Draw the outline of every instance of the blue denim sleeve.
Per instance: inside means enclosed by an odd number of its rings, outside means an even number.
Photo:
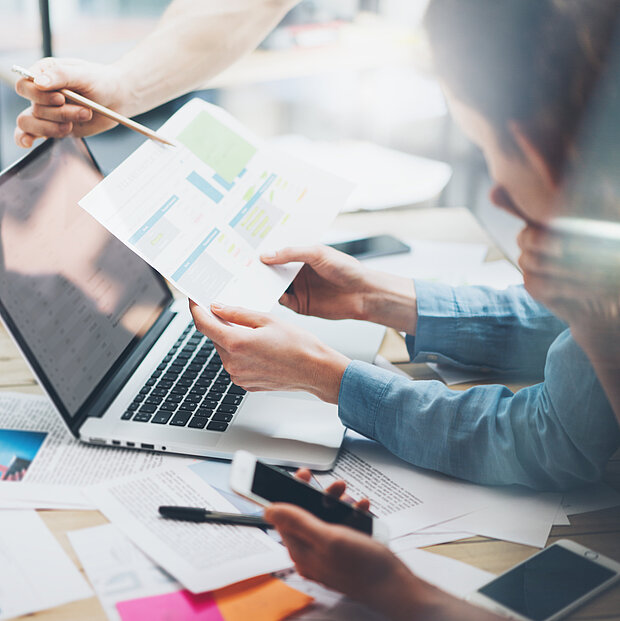
[[[418,312],[418,319],[415,337],[407,336],[406,341],[411,359],[415,362],[434,362],[497,373],[526,373],[536,376],[541,376],[549,346],[567,326],[529,295],[522,286],[510,287],[504,290],[497,290],[486,287],[452,287],[442,284],[423,281],[415,281]]]
[[[566,330],[559,336],[550,348],[545,369],[545,382],[514,392],[501,385],[478,386],[462,392],[451,390],[438,381],[413,381],[359,361],[350,363],[342,379],[339,397],[339,415],[343,424],[382,444],[393,453],[411,464],[483,484],[520,484],[542,490],[567,489],[600,479],[609,458],[620,444],[620,429],[610,406],[587,358]]]

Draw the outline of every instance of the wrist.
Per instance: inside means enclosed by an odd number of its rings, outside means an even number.
[[[342,378],[347,367],[351,360],[342,354],[318,341],[314,350],[309,356],[309,366],[304,369],[304,382],[303,389],[313,394],[325,402],[337,404]]]
[[[359,319],[381,324],[399,331],[414,335],[417,322],[417,303],[414,280],[394,275],[373,271],[368,273],[366,280],[366,286],[362,294],[362,310]]]

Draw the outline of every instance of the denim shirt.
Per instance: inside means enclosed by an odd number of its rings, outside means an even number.
[[[502,374],[528,373],[543,376],[542,382],[513,393],[504,385],[481,385],[462,391],[451,390],[439,381],[413,381],[366,363],[354,361],[349,364],[342,379],[339,396],[339,415],[344,425],[379,442],[396,455],[412,464],[483,484],[520,484],[543,490],[567,489],[600,479],[609,458],[620,445],[620,429],[610,405],[587,357],[573,339],[566,326],[530,297],[522,287],[511,287],[502,291],[481,287],[453,287],[416,280],[418,319],[415,337],[407,336],[407,346],[413,362],[431,361]]]

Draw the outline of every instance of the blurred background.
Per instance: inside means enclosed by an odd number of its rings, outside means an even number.
[[[522,225],[509,215],[491,207],[487,198],[490,184],[481,154],[466,140],[450,120],[440,88],[432,75],[420,22],[428,0],[303,0],[257,50],[205,85],[199,96],[223,106],[262,137],[278,141],[282,147],[317,160],[327,168],[345,167],[353,146],[364,145],[365,162],[348,163],[382,177],[388,190],[359,197],[362,206],[380,207],[382,196],[392,209],[419,206],[468,206],[511,260],[517,256],[515,238]],[[15,94],[12,87],[15,77],[9,70],[13,63],[28,66],[43,55],[73,56],[103,63],[118,58],[151,30],[170,0],[2,0],[0,9],[0,167],[5,168],[25,153],[13,143],[14,120],[27,103]],[[113,168],[141,143],[141,137],[121,127],[86,140],[105,172]],[[187,99],[183,98],[146,114],[138,120],[155,129]]]

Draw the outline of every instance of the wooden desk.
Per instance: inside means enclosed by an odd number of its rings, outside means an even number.
[[[344,214],[337,219],[336,227],[365,233],[396,232],[403,237],[433,240],[483,242],[492,245],[489,239],[466,209],[455,208],[382,212],[384,213]],[[535,548],[481,537],[473,537],[466,540],[434,546],[430,550],[465,562],[494,573],[500,573],[534,553]],[[620,506],[612,509],[571,517],[571,526],[553,527],[549,543],[562,538],[570,538],[620,561]],[[19,353],[3,329],[0,329],[0,389],[41,394],[40,390]],[[83,571],[66,536],[68,531],[94,526],[106,522],[105,518],[97,511],[40,511],[41,516],[74,562]],[[43,621],[105,621],[106,617],[97,599],[91,598],[28,616]],[[620,620],[620,586],[616,586],[570,616],[571,620]],[[394,333],[388,333],[381,352],[393,361],[405,360],[403,341]],[[609,462],[605,479],[611,485],[620,491],[620,452]],[[409,366],[402,362],[403,368],[414,372],[415,377],[432,377],[432,372],[424,365]],[[498,258],[502,255],[492,247],[489,257]],[[456,388],[466,389],[467,385]]]

